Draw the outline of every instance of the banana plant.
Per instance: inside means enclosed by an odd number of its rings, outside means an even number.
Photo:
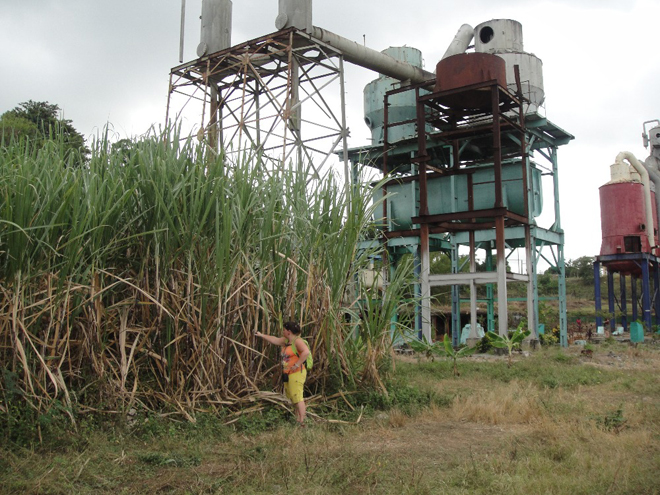
[[[513,357],[513,350],[520,347],[523,340],[530,335],[530,331],[519,328],[509,335],[500,335],[491,331],[487,332],[487,336],[493,346],[497,348],[507,349],[508,355],[508,367],[512,367]]]
[[[413,351],[417,353],[422,354],[433,362],[435,360],[435,356],[445,356],[446,354],[443,346],[439,342],[435,342],[431,343],[423,339],[419,340],[415,338],[408,342]]]
[[[449,358],[453,360],[453,373],[455,377],[460,376],[457,367],[457,360],[460,358],[469,356],[477,350],[477,347],[463,347],[458,349],[454,349],[450,337],[445,333],[443,344],[444,342],[444,349],[445,353]]]

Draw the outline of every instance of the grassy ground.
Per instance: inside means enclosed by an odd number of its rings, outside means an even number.
[[[0,493],[102,493],[125,494],[152,493],[292,493],[460,494],[660,494],[660,348],[651,344],[634,348],[621,344],[595,345],[592,358],[582,355],[579,348],[543,350],[517,357],[511,369],[500,356],[480,355],[459,361],[460,377],[452,377],[450,362],[398,357],[388,399],[371,392],[346,397],[347,424],[326,422],[338,413],[311,406],[320,417],[303,430],[292,426],[289,417],[275,409],[257,417],[245,418],[229,427],[209,417],[195,426],[137,416],[134,427],[114,428],[86,425],[85,435],[61,439],[59,443],[30,449],[5,446],[0,450]]]

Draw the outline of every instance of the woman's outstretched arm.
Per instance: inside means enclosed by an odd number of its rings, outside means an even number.
[[[284,337],[278,337],[264,334],[258,331],[254,333],[256,334],[255,335],[272,344],[280,346],[284,345],[286,342],[286,338]]]

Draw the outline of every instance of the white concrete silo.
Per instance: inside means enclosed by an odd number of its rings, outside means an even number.
[[[542,61],[533,54],[524,51],[522,25],[518,21],[507,19],[494,19],[475,26],[474,32],[475,52],[495,54],[504,59],[506,63],[506,77],[509,90],[515,93],[517,89],[514,70],[514,66],[519,65],[520,78],[523,95],[530,100],[530,104],[525,106],[525,113],[535,113],[543,103],[545,98],[543,79]]]

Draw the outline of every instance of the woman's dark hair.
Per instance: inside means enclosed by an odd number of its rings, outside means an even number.
[[[302,332],[298,323],[294,321],[288,321],[283,324],[283,327],[291,332],[296,335],[298,335]]]

